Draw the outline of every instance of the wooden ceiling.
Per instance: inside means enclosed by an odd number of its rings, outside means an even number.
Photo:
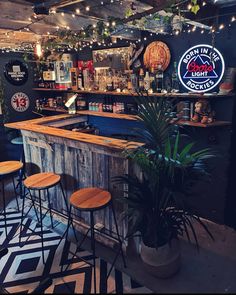
[[[23,45],[27,43],[35,43],[42,35],[44,36],[53,33],[59,28],[69,28],[73,30],[79,30],[87,25],[95,23],[99,20],[105,20],[110,16],[120,18],[125,20],[127,8],[129,8],[133,11],[134,17],[140,14],[141,16],[145,14],[161,10],[166,7],[171,0],[86,0],[32,0],[0,0],[0,48],[19,46],[23,43]],[[236,0],[207,0],[208,3],[212,2],[215,5],[225,6],[232,5],[236,5]],[[46,10],[50,11],[49,15],[34,15],[34,7],[38,7],[43,6]]]

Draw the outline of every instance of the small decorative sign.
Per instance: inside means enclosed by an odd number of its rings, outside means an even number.
[[[6,78],[8,82],[14,85],[18,86],[22,85],[27,81],[28,77],[28,69],[26,65],[22,62],[18,60],[14,60],[9,62],[5,65],[5,69],[4,73]]]
[[[224,74],[225,66],[224,59],[220,52],[215,48],[209,45],[198,45],[191,48],[185,52],[180,61],[178,67],[178,73],[179,79],[185,88],[193,92],[197,92],[201,93],[209,91],[216,87],[220,82]]]
[[[11,99],[11,104],[14,110],[18,112],[23,112],[27,110],[29,106],[29,98],[26,94],[22,92],[18,92],[13,95]]]

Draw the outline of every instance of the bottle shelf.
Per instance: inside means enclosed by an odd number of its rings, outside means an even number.
[[[161,97],[182,98],[210,98],[216,98],[231,97],[235,96],[235,93],[222,94],[214,93],[207,94],[189,93],[151,93],[153,94],[148,94],[148,96],[153,97]],[[133,97],[139,96],[137,93],[127,92],[105,91],[94,91],[86,90],[88,91],[82,90],[68,90],[60,89],[40,88],[34,88],[32,89],[36,91],[53,92],[71,93],[88,94],[93,94],[121,96],[135,96]]]
[[[111,118],[118,119],[129,120],[134,121],[138,120],[138,116],[134,115],[124,114],[120,114],[105,112],[101,112],[86,110],[80,110],[82,111],[77,111],[77,114],[94,116]],[[186,121],[180,120],[173,123],[175,124],[183,126],[188,126],[204,128],[216,127],[225,126],[230,126],[232,122],[228,121],[217,121],[208,124],[196,123],[190,121]],[[48,111],[52,111],[64,113],[68,113],[68,111],[63,109],[55,108],[44,107],[42,110]]]

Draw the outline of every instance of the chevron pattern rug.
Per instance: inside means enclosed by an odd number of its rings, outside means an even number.
[[[44,292],[50,294],[56,293],[71,294],[88,294],[94,292],[93,279],[93,268],[88,264],[82,261],[78,258],[73,258],[71,252],[75,252],[76,245],[63,239],[58,248],[60,236],[56,233],[44,227],[43,233],[45,238],[45,254],[46,264],[44,265],[42,260],[41,241],[39,236],[26,229],[29,227],[34,228],[36,224],[31,218],[26,219],[25,228],[23,232],[23,246],[19,248],[19,231],[20,213],[16,213],[8,211],[7,217],[8,221],[8,239],[6,239],[4,228],[4,222],[0,218],[0,245],[9,249],[8,254],[1,259],[0,264],[0,285],[10,293],[29,293],[36,288],[42,279],[48,277],[52,278],[53,284]],[[117,294],[128,293],[152,293],[152,291],[136,282],[126,274],[114,268],[107,282],[106,277],[107,273],[111,265],[102,259],[96,258],[97,287],[97,293],[113,293]],[[80,257],[92,262],[92,257],[90,252],[82,250],[78,253]],[[61,272],[61,264],[66,265],[70,264],[66,271]],[[40,228],[36,227],[36,232],[40,232]]]

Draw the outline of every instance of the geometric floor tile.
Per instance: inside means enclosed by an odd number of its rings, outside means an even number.
[[[8,248],[8,253],[0,261],[0,285],[10,293],[29,293],[33,291],[43,279],[49,277],[53,280],[53,284],[44,292],[47,294],[87,294],[94,292],[93,279],[93,269],[91,265],[71,255],[76,247],[74,244],[64,240],[57,246],[60,239],[60,235],[44,227],[43,232],[45,236],[45,266],[43,263],[41,247],[41,240],[39,236],[26,229],[23,233],[22,241],[24,241],[23,246],[19,248],[18,239],[20,217],[16,214],[8,214],[9,222],[9,229],[8,234],[11,238],[9,243],[5,237],[2,221],[0,221],[0,238],[3,246]],[[152,291],[142,286],[135,282],[126,274],[114,268],[111,273],[108,280],[105,279],[111,265],[102,259],[96,258],[97,292],[102,294],[111,293],[121,294],[126,293],[153,293]],[[92,257],[90,252],[81,250],[78,255],[87,261],[92,262]],[[27,219],[26,224],[32,224],[32,219]],[[61,267],[62,263],[65,267],[61,273]],[[68,269],[64,270],[68,264]]]

